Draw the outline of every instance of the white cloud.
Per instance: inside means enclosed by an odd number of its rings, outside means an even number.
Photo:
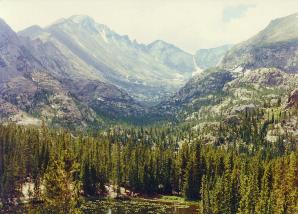
[[[188,51],[193,52],[199,48],[205,48],[212,47],[226,43],[237,43],[250,37],[265,27],[271,19],[278,17],[287,15],[298,11],[298,1],[294,0],[282,0],[284,1],[266,0],[261,1],[255,0],[248,1],[242,0],[227,0],[225,1],[215,0],[119,0],[31,0],[0,0],[0,15],[15,30],[20,30],[34,24],[45,26],[62,17],[68,17],[75,14],[85,14],[94,18],[97,22],[105,24],[121,34],[127,34],[132,38],[144,43],[149,43],[157,39],[161,39],[173,43],[182,48]],[[223,14],[226,9],[230,7],[234,8],[241,7],[241,5],[254,5],[248,8],[241,15],[234,17],[227,22],[223,18]]]
[[[223,21],[225,22],[229,22],[234,19],[238,19],[244,16],[249,9],[255,7],[255,5],[239,4],[235,4],[237,5],[228,6],[224,8],[223,13]]]

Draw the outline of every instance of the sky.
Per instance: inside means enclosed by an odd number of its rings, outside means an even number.
[[[32,25],[38,25],[45,27],[61,18],[65,18],[75,15],[87,15],[93,18],[96,22],[107,25],[116,32],[122,35],[128,35],[132,40],[135,39],[139,42],[147,44],[159,39],[172,43],[181,48],[191,53],[201,48],[210,48],[226,44],[235,44],[251,37],[268,25],[270,20],[298,12],[298,0],[0,0],[0,17],[6,21],[16,32]]]

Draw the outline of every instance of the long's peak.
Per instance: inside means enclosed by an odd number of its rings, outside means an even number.
[[[68,19],[74,22],[79,23],[86,21],[89,21],[94,22],[94,19],[91,17],[87,15],[74,15],[72,16]]]
[[[69,22],[73,22],[79,24],[83,23],[87,21],[92,23],[95,22],[93,18],[89,16],[85,15],[73,15],[67,18],[61,18],[56,21],[50,25],[50,26],[62,24]]]

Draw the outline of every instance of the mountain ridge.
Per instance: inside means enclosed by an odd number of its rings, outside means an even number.
[[[297,52],[298,48],[298,22],[297,13],[271,21],[267,27],[251,38],[234,46],[225,56],[220,66],[221,66],[227,69],[234,69],[239,66],[249,69],[254,69],[260,67],[276,67],[287,72],[293,73],[298,72],[298,66],[297,62],[298,58]]]
[[[107,117],[114,118],[120,116],[125,117],[138,114],[144,110],[143,107],[132,99],[127,93],[122,91],[115,86],[107,83],[102,82],[97,78],[88,78],[92,75],[87,76],[81,73],[75,71],[77,68],[77,62],[71,61],[54,45],[50,42],[44,42],[39,39],[31,40],[27,38],[20,37],[4,22],[1,23],[0,36],[1,49],[0,86],[1,90],[0,95],[3,105],[0,106],[2,114],[0,116],[4,121],[9,120],[20,122],[25,118],[32,121],[38,120],[42,118],[49,124],[56,125],[69,126],[75,128],[87,128],[87,124],[92,124],[103,125],[102,117]],[[9,110],[14,105],[13,111]]]
[[[159,97],[167,94],[184,83],[188,77],[184,77],[182,73],[167,66],[159,60],[157,60],[145,50],[146,46],[130,40],[128,36],[122,36],[109,29],[107,26],[97,23],[91,18],[87,16],[72,16],[44,29],[50,35],[45,36],[41,34],[39,38],[53,42],[61,50],[66,50],[71,52],[79,59],[89,65],[95,70],[102,80],[118,86],[133,95],[140,100],[146,99],[146,95],[150,99],[156,100]],[[31,32],[23,30],[18,35],[28,36]],[[140,89],[141,87],[147,89],[147,90]]]
[[[296,66],[295,61],[297,54],[296,37],[288,37],[284,38],[279,32],[296,25],[296,18],[292,15],[271,22],[266,28],[250,39],[233,46],[229,45],[203,50],[207,69],[200,70],[196,57],[171,44],[161,40],[157,40],[147,45],[130,40],[128,36],[121,36],[104,25],[96,23],[93,19],[87,16],[73,16],[67,19],[63,19],[43,29],[37,26],[33,26],[19,33],[15,40],[21,50],[25,51],[36,67],[40,66],[50,74],[53,82],[60,81],[70,94],[70,98],[80,102],[96,114],[116,118],[122,116],[133,118],[162,118],[166,120],[173,117],[181,121],[193,116],[205,114],[209,111],[214,113],[214,117],[218,118],[222,115],[228,116],[232,113],[247,108],[266,106],[268,101],[273,107],[281,93],[290,94],[296,87]],[[291,99],[282,98],[279,102],[282,106],[289,106],[287,102],[295,103],[296,98],[294,94]],[[148,99],[157,105],[151,104],[151,111],[146,106]],[[5,66],[6,61],[0,58],[0,65]],[[21,70],[25,66],[20,63],[15,63]],[[31,77],[34,72],[30,71],[27,76]],[[296,36],[296,29],[292,29],[293,33]],[[33,77],[41,77],[39,73]],[[54,92],[51,88],[50,94]],[[188,79],[190,80],[183,84]]]
[[[182,122],[197,121],[193,124],[218,122],[223,119],[235,116],[235,112],[244,112],[248,110],[260,109],[263,111],[274,111],[278,110],[291,112],[296,105],[297,101],[298,75],[297,76],[298,46],[294,41],[298,40],[298,33],[297,29],[292,29],[293,33],[297,31],[296,37],[289,39],[281,38],[272,43],[270,37],[263,36],[264,32],[268,35],[268,32],[277,31],[276,35],[288,34],[283,29],[289,26],[297,25],[295,14],[289,16],[277,19],[269,24],[266,28],[250,39],[241,43],[234,45],[223,57],[223,61],[216,67],[207,69],[190,79],[179,91],[159,105],[155,111],[160,111],[160,116],[165,114]],[[295,129],[288,129],[297,136]],[[288,127],[288,125],[282,124],[281,127]],[[251,41],[257,41],[255,46]],[[270,43],[266,41],[269,37]],[[278,28],[282,24],[283,28]],[[284,31],[279,34],[278,31]],[[262,37],[263,40],[257,39]]]
[[[146,45],[132,40],[126,35],[120,35],[105,25],[97,23],[93,18],[85,15],[75,15],[68,18],[60,20],[42,29],[35,27],[30,27],[19,32],[18,34],[33,39],[39,38],[44,41],[52,42],[55,46],[63,52],[69,53],[69,57],[76,61],[80,61],[85,70],[92,70],[99,76],[101,81],[107,82],[113,84],[126,91],[137,100],[143,103],[157,103],[165,97],[176,91],[186,83],[197,70],[193,55],[174,45],[161,40],[154,41]]]

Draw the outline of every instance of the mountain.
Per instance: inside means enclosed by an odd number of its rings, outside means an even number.
[[[227,51],[230,50],[233,45],[232,45],[226,44],[228,45],[225,45],[213,48],[207,49],[199,49],[195,54],[195,59],[197,66],[201,68],[202,69],[207,69],[209,68],[218,66],[223,58]]]
[[[6,121],[11,120],[22,123],[40,123],[42,117],[48,124],[59,125],[76,128],[83,128],[94,123],[100,125],[103,117],[115,118],[120,116],[123,117],[139,114],[144,109],[126,93],[115,86],[101,81],[93,70],[87,70],[83,73],[79,60],[78,62],[71,60],[50,42],[44,42],[39,39],[33,40],[26,38],[19,37],[3,20],[0,20],[0,92],[0,117],[2,121]]]
[[[114,85],[126,91],[133,97],[142,102],[154,102],[158,101],[163,97],[177,90],[191,77],[193,63],[191,59],[191,55],[169,44],[162,42],[156,42],[147,46],[130,40],[127,36],[120,35],[108,28],[107,26],[97,23],[91,18],[87,16],[77,15],[69,18],[60,20],[50,26],[43,29],[36,26],[31,27],[19,32],[19,35],[34,39],[38,38],[45,42],[50,42],[62,53],[70,60],[79,64],[79,71],[89,76],[93,73],[100,80]]]
[[[273,20],[266,28],[250,39],[235,46],[226,54],[222,62],[222,67],[229,69],[241,68],[248,69],[253,69],[263,67],[275,67],[290,73],[298,73],[298,63],[297,65],[298,57],[298,13],[296,13],[291,15]]]
[[[192,109],[199,109],[203,105],[210,104],[217,99],[215,97],[221,98],[223,96],[222,91],[225,84],[233,79],[233,77],[230,72],[223,70],[212,69],[208,69],[202,73],[193,77],[187,84],[183,87],[174,95],[167,100],[159,104],[159,107],[166,111],[166,114],[176,114],[178,110],[182,110],[188,112],[188,113],[192,111]]]
[[[149,44],[146,48],[149,53],[157,59],[162,62],[169,67],[175,70],[180,71],[182,75],[183,74],[190,76],[194,70],[195,66],[193,60],[193,56],[190,54],[173,45],[168,43],[161,40],[157,40]]]
[[[297,70],[297,55],[296,14],[272,21],[265,29],[250,39],[234,46],[230,49],[230,45],[203,51],[198,51],[196,57],[171,44],[158,40],[148,45],[140,44],[116,33],[104,25],[96,23],[92,18],[85,16],[73,16],[67,19],[60,20],[48,27],[44,28],[33,26],[16,34],[2,21],[0,42],[1,52],[0,58],[1,76],[0,112],[3,118],[14,118],[10,115],[18,115],[18,119],[23,121],[22,117],[34,119],[45,118],[51,123],[58,124],[77,124],[82,127],[92,124],[100,123],[104,119],[114,119],[150,121],[173,118],[183,121],[194,120],[199,123],[204,122],[211,123],[238,113],[253,109],[260,108],[266,111],[273,110],[292,109],[297,101],[296,91],[298,87]],[[162,101],[149,110],[142,103],[152,103]],[[202,72],[199,65],[201,59],[204,67],[213,66]],[[213,67],[216,60],[217,67]]]
[[[159,113],[160,116],[166,115],[180,121],[180,123],[189,122],[195,127],[210,129],[219,129],[220,123],[223,121],[227,123],[232,122],[239,121],[239,114],[257,110],[263,112],[269,112],[268,115],[275,114],[275,117],[281,117],[277,112],[294,115],[294,108],[297,104],[298,73],[297,60],[297,44],[298,38],[297,29],[297,13],[289,16],[272,21],[265,29],[251,39],[236,45],[225,54],[221,63],[216,67],[208,69],[195,76],[183,87],[176,93],[168,99],[160,103],[154,111]],[[298,132],[295,129],[298,118],[294,116],[289,120],[284,120],[275,126],[270,126],[271,132],[276,134],[286,130],[294,136],[298,136]],[[269,136],[270,139],[277,139],[276,137],[272,138]]]

